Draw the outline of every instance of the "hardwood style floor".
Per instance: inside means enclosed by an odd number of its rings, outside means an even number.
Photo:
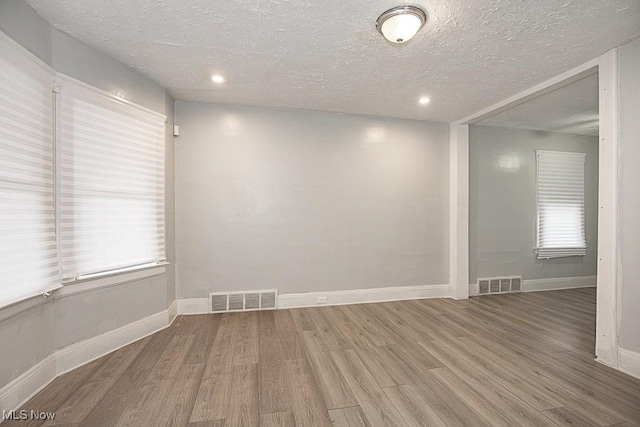
[[[467,301],[427,300],[217,315],[181,316],[168,328],[58,378],[25,405],[25,410],[56,411],[55,420],[45,425],[110,426],[387,426],[469,426],[640,425],[640,381],[594,362],[595,289],[475,297]],[[6,426],[41,425],[36,422],[9,421]]]

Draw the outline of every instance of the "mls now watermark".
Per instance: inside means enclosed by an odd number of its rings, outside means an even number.
[[[3,410],[2,413],[2,418],[0,421],[9,420],[55,420],[56,412],[46,412],[34,410],[26,411],[28,410],[13,410],[9,411]]]

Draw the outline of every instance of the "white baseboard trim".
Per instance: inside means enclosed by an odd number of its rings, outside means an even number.
[[[469,296],[478,296],[479,294],[479,286],[477,282],[475,283],[470,283],[469,286]]]
[[[32,367],[10,383],[0,389],[0,424],[3,420],[2,411],[8,411],[17,409],[23,404],[56,378],[56,368],[55,353],[47,357]]]
[[[176,317],[178,314],[178,304],[177,300],[174,300],[168,308],[167,310],[168,318],[168,324],[170,325]]]
[[[96,359],[154,333],[168,326],[168,315],[167,311],[163,311],[108,332],[71,345],[59,350],[55,352],[56,362],[56,371],[57,375],[61,375],[69,371]]]
[[[279,294],[278,299],[278,309],[296,308],[327,305],[341,305],[392,301],[431,298],[450,298],[449,284],[443,285],[432,285],[401,287],[373,288],[338,291]],[[211,313],[208,298],[191,298],[177,300],[177,315],[184,315],[207,314]],[[328,301],[324,304],[317,304],[318,297],[326,297]]]
[[[553,290],[571,289],[576,288],[591,287],[595,287],[597,283],[597,275],[591,276],[582,276],[558,278],[522,280],[522,292],[529,292]]]
[[[619,364],[618,369],[632,376],[640,379],[640,352],[636,352],[628,350],[622,348],[618,348],[618,358]]]
[[[212,312],[209,307],[209,298],[193,298],[187,299],[177,300],[177,314],[180,315],[207,314]]]
[[[154,333],[167,327],[173,319],[170,315],[169,310],[166,310],[105,333],[71,345],[56,351],[38,363],[8,384],[0,389],[0,415],[2,410],[8,411],[17,409],[57,377],[67,372]]]
[[[443,285],[432,285],[401,287],[375,288],[338,291],[280,294],[278,298],[278,309],[309,307],[314,306],[356,304],[428,298],[450,298],[450,293],[449,284]],[[326,297],[326,303],[320,304],[317,302],[319,297]]]
[[[596,287],[597,281],[597,276],[582,276],[559,278],[535,279],[522,280],[522,285],[521,292],[531,292],[557,290],[590,287]],[[469,296],[479,296],[478,282],[469,284]]]

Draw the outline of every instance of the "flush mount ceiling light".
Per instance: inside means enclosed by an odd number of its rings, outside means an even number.
[[[376,26],[379,32],[390,42],[399,44],[407,41],[414,37],[426,22],[427,16],[423,10],[414,6],[400,6],[388,10],[379,16],[376,22]]]
[[[211,77],[212,81],[217,84],[220,84],[225,82],[225,78],[221,75],[217,74]]]
[[[430,100],[427,96],[419,98],[419,104],[424,105],[428,104],[430,101]]]

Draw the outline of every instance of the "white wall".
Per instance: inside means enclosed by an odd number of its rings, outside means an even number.
[[[619,219],[620,278],[621,306],[619,344],[622,348],[640,353],[640,77],[640,39],[635,40],[619,48],[619,133],[621,152],[621,159]]]
[[[176,123],[180,125],[181,135],[176,141],[176,176],[177,294],[179,298],[206,298],[207,292],[275,288],[285,293],[439,284],[448,284],[448,126],[444,124],[324,113],[273,110],[245,107],[176,102]]]
[[[472,125],[470,131],[470,283],[475,283],[478,278],[520,275],[525,279],[537,279],[588,276],[596,275],[597,253],[598,137]],[[536,245],[536,162],[534,153],[536,149],[586,153],[585,176],[585,201],[587,256],[562,258],[547,260],[538,260],[533,250]]]
[[[173,266],[169,266],[166,274],[126,283],[116,283],[111,287],[78,293],[58,299],[41,300],[33,299],[0,311],[0,379],[0,389],[56,350],[77,342],[99,335],[156,313],[163,312],[175,297]],[[58,71],[112,93],[121,92],[131,101],[169,116],[172,123],[173,109],[173,100],[164,89],[128,67],[53,28],[29,6],[21,0],[2,0],[0,4],[0,29],[34,54]],[[167,139],[167,243],[169,260],[173,262],[173,209],[173,138],[168,134]],[[74,289],[74,285],[68,285],[68,290]]]

